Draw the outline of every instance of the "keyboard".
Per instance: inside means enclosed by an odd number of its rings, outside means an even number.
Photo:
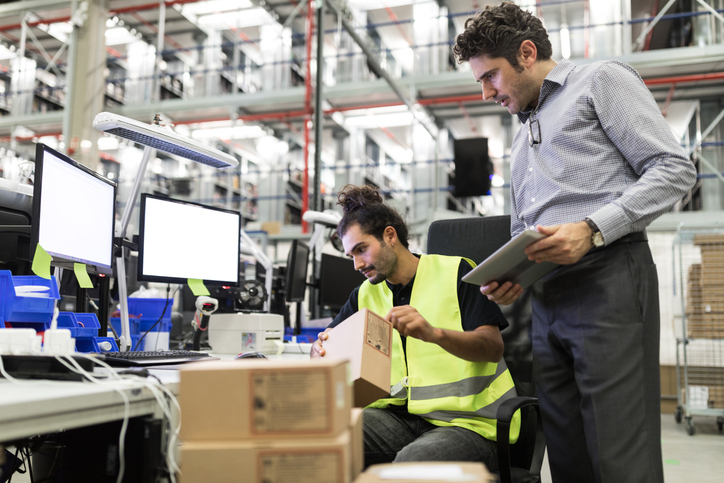
[[[170,350],[168,351],[140,351],[110,352],[104,353],[105,358],[105,362],[111,366],[123,367],[140,366],[149,366],[178,364],[203,360],[214,360],[220,358],[214,357],[207,353],[188,350]]]

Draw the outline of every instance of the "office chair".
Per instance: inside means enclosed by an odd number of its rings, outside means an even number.
[[[518,397],[505,401],[499,408],[497,414],[497,440],[500,483],[532,483],[539,482],[545,447],[541,416],[534,390],[532,371],[532,342],[530,336],[532,317],[529,288],[515,303],[501,308],[510,325],[503,333],[505,348],[504,358],[514,381]],[[510,216],[501,216],[453,219],[434,221],[428,229],[427,253],[468,257],[478,264],[510,240]],[[509,430],[513,414],[521,408],[521,432],[516,444],[509,444]]]

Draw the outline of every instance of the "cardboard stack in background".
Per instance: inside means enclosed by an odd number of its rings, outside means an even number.
[[[354,407],[364,407],[381,398],[390,394],[391,366],[392,324],[383,318],[368,309],[364,308],[346,319],[327,333],[328,338],[323,344],[325,352],[325,359],[349,360],[354,390]]]
[[[687,328],[687,336],[693,338],[724,338],[724,234],[697,234],[694,238],[694,244],[700,247],[702,263],[690,265],[687,281],[687,298],[686,302]]]
[[[351,409],[352,396],[347,363],[343,361],[315,360],[272,361],[243,359],[233,361],[207,362],[185,365],[180,372],[181,440],[181,482],[237,482],[262,483],[309,482],[350,483],[362,469],[363,459],[361,411]]]

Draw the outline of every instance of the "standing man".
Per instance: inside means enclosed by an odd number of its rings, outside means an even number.
[[[385,203],[376,188],[347,185],[337,196],[344,213],[337,229],[347,255],[353,259],[354,267],[368,278],[351,296],[328,330],[364,307],[386,317],[393,325],[391,394],[364,409],[363,418],[365,465],[411,461],[481,461],[492,471],[497,470],[496,429],[496,411],[500,403],[516,395],[512,379],[502,358],[504,345],[500,331],[508,325],[498,306],[483,297],[477,288],[459,280],[474,267],[470,261],[462,258],[436,255],[415,255],[408,250],[407,227],[399,214]],[[314,344],[311,357],[324,357],[323,341],[334,335],[324,332]],[[520,422],[517,414],[512,425],[511,441],[517,439]]]
[[[532,287],[534,368],[552,474],[556,482],[663,482],[660,430],[659,339],[660,329],[657,276],[644,229],[651,221],[671,208],[692,187],[697,173],[667,126],[651,94],[634,68],[615,61],[601,61],[579,67],[567,61],[553,62],[551,44],[541,21],[511,2],[487,7],[468,20],[453,49],[459,62],[468,61],[486,99],[500,103],[524,123],[512,143],[511,206],[511,232],[513,236],[530,227],[548,236],[525,249],[529,259],[563,264]],[[522,292],[520,285],[491,283],[480,291],[499,304],[511,304]]]

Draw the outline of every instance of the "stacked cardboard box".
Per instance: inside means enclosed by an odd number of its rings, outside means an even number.
[[[354,483],[401,483],[458,482],[467,481],[479,483],[493,483],[498,480],[490,474],[482,463],[460,462],[445,462],[443,463],[426,462],[422,463],[401,463],[373,465],[357,478]]]
[[[183,482],[239,482],[259,483],[310,482],[349,483],[360,473],[363,463],[361,410],[351,410],[352,395],[347,362],[318,360],[270,361],[242,360],[191,364],[181,370],[180,378],[181,434],[181,478]]]
[[[688,273],[687,312],[687,333],[690,338],[724,338],[724,234],[699,234],[694,237],[694,244],[700,247],[703,263],[691,265]]]

